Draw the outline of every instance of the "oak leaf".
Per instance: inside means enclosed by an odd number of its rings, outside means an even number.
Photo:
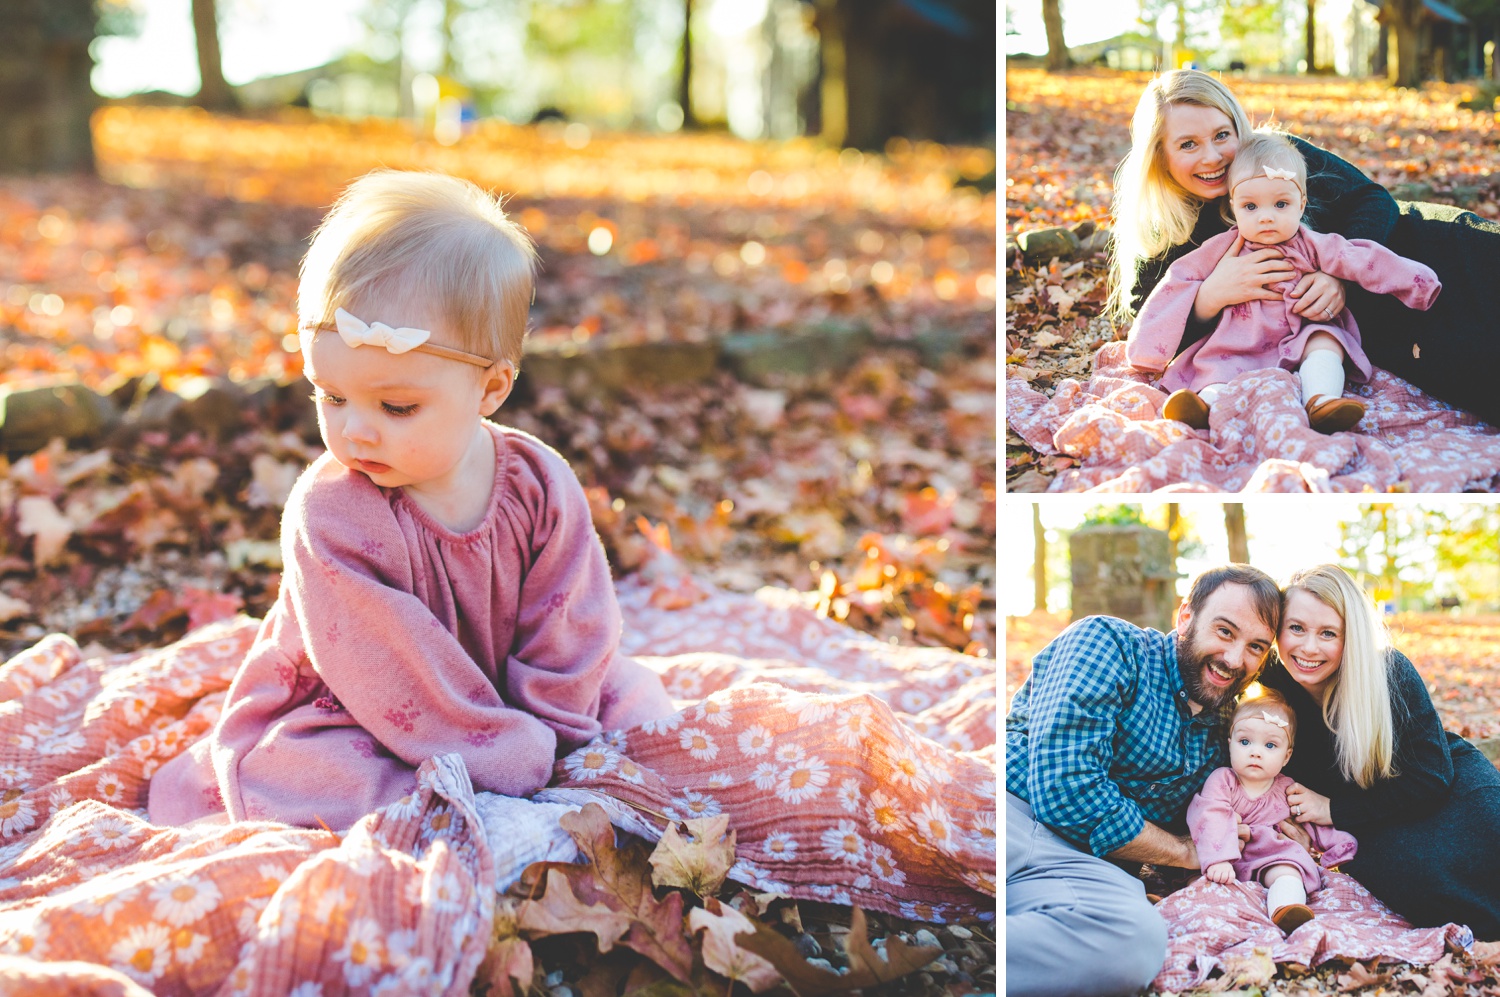
[[[567,877],[555,867],[547,871],[543,897],[523,902],[518,910],[517,927],[531,938],[578,932],[590,932],[597,935],[599,952],[608,952],[630,928],[632,919],[603,903],[585,904],[577,898]]]
[[[489,984],[491,997],[518,997],[526,992],[532,983],[535,973],[533,958],[529,943],[518,934],[520,928],[516,903],[502,897],[496,904],[490,945],[476,973],[476,981]]]
[[[37,567],[46,566],[59,557],[74,529],[74,523],[58,509],[51,499],[41,496],[23,496],[15,503],[18,517],[16,528],[21,535],[34,537],[33,560]]]
[[[1230,956],[1223,963],[1223,975],[1203,985],[1201,989],[1216,991],[1225,991],[1267,986],[1277,970],[1269,949],[1258,947],[1249,952]]]
[[[757,993],[776,985],[782,978],[767,960],[744,949],[735,943],[735,935],[742,933],[754,933],[755,928],[751,920],[734,908],[722,905],[716,899],[708,898],[706,908],[693,909],[688,917],[690,930],[704,932],[702,951],[705,964],[712,970],[732,980],[741,982]]]
[[[735,833],[728,830],[728,815],[697,818],[684,822],[690,837],[686,839],[679,834],[675,823],[669,824],[651,855],[652,879],[657,887],[685,887],[701,897],[710,897],[717,892],[735,861]]]
[[[654,896],[647,854],[641,842],[632,841],[617,849],[614,829],[602,807],[591,803],[576,813],[564,814],[559,824],[572,835],[588,865],[553,867],[567,875],[576,897],[585,904],[604,904],[631,918],[630,928],[619,943],[655,962],[681,983],[691,983],[694,957],[683,928],[683,897],[675,891],[659,902]]]
[[[813,966],[799,953],[794,943],[766,925],[751,921],[753,932],[737,935],[735,940],[741,947],[769,961],[800,997],[815,997],[878,986],[920,969],[943,954],[940,946],[911,946],[896,937],[888,938],[884,954],[878,954],[868,940],[868,930],[863,910],[853,908],[850,929],[843,942],[850,964],[848,973],[839,974]]]
[[[1385,983],[1392,976],[1392,971],[1388,970],[1376,972],[1366,967],[1362,962],[1354,961],[1348,973],[1338,974],[1336,978],[1340,992],[1345,992]]]

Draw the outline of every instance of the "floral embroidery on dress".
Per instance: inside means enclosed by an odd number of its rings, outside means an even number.
[[[384,714],[384,718],[394,726],[407,733],[412,733],[415,729],[415,720],[422,716],[422,711],[414,707],[414,701],[409,698],[398,708],[388,709]]]

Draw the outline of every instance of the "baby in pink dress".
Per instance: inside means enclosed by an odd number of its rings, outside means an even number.
[[[1133,368],[1161,373],[1160,388],[1170,392],[1162,416],[1207,429],[1209,409],[1238,374],[1278,367],[1297,372],[1310,426],[1323,434],[1349,429],[1364,416],[1363,402],[1343,397],[1346,370],[1355,381],[1368,381],[1373,369],[1362,348],[1358,326],[1349,310],[1299,316],[1293,309],[1299,300],[1289,295],[1304,274],[1320,271],[1380,294],[1390,294],[1412,309],[1429,309],[1441,288],[1435,272],[1372,241],[1313,231],[1300,222],[1307,205],[1305,159],[1287,139],[1272,132],[1253,132],[1240,143],[1228,171],[1229,201],[1236,227],[1215,236],[1173,263],[1141,308],[1127,338],[1126,356]],[[1266,287],[1276,296],[1233,304],[1221,312],[1212,333],[1177,354],[1201,286],[1235,244],[1241,239],[1240,255],[1273,250],[1295,271],[1293,279]]]
[[[1278,826],[1292,817],[1285,793],[1294,781],[1280,773],[1291,753],[1296,723],[1295,714],[1277,690],[1265,689],[1241,702],[1232,717],[1229,747],[1231,766],[1215,770],[1188,806],[1187,820],[1205,877],[1219,883],[1238,881],[1263,883],[1268,887],[1267,910],[1276,924],[1288,933],[1314,916],[1306,905],[1307,893],[1323,886],[1322,870],[1352,859],[1358,846],[1350,834],[1315,824],[1300,825],[1310,834],[1317,861],[1305,848],[1280,833]],[[1250,839],[1241,843],[1238,825],[1247,825]]]
[[[621,621],[610,572],[582,487],[565,460],[538,438],[485,421],[512,391],[526,328],[535,255],[527,235],[506,217],[497,199],[470,183],[438,174],[379,171],[351,185],[321,225],[303,263],[299,294],[300,342],[327,452],[302,474],[287,503],[282,524],[283,581],[277,598],[234,680],[213,733],[154,775],[147,804],[154,823],[177,824],[215,815],[342,829],[415,789],[415,769],[435,754],[459,753],[477,789],[525,795],[547,784],[556,758],[600,733],[669,715],[673,708],[657,675],[618,651]]]

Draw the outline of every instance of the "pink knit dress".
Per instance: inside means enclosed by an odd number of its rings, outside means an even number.
[[[1232,769],[1224,766],[1214,771],[1188,806],[1187,819],[1202,869],[1221,861],[1231,861],[1237,880],[1257,883],[1262,872],[1274,864],[1294,865],[1301,873],[1304,887],[1309,893],[1323,886],[1319,865],[1302,846],[1277,833],[1277,824],[1292,817],[1285,794],[1295,781],[1284,775],[1276,776],[1271,787],[1259,797],[1249,798]],[[1301,825],[1310,835],[1315,846],[1323,851],[1321,866],[1329,869],[1354,857],[1358,844],[1349,833],[1310,823]],[[1237,819],[1250,827],[1250,839],[1241,846],[1237,834]]]
[[[530,435],[488,424],[496,449],[496,474],[487,511],[480,525],[460,535],[435,521],[400,489],[383,489],[324,454],[303,474],[288,501],[282,524],[283,579],[279,595],[227,694],[222,717],[210,736],[162,767],[150,786],[149,813],[155,823],[178,824],[226,810],[233,820],[264,819],[341,829],[414,789],[416,767],[433,755],[460,753],[476,788],[519,797],[547,784],[556,758],[608,730],[667,716],[674,710],[656,674],[617,651],[622,622],[609,569],[579,482],[561,455]]]
[[[1318,271],[1359,284],[1372,292],[1391,295],[1410,309],[1428,310],[1442,287],[1434,271],[1421,263],[1401,257],[1378,243],[1362,239],[1350,240],[1333,233],[1317,233],[1302,225],[1290,241],[1271,247],[1246,241],[1240,255],[1268,248],[1278,250],[1295,272],[1294,278],[1271,286],[1283,296],[1272,300],[1257,299],[1224,308],[1212,332],[1177,355],[1199,289],[1232,244],[1237,231],[1222,232],[1171,264],[1167,275],[1142,305],[1128,336],[1125,356],[1131,365],[1140,370],[1164,372],[1158,387],[1168,392],[1186,388],[1197,391],[1211,384],[1221,384],[1250,371],[1278,368],[1296,370],[1312,334],[1323,331],[1338,340],[1344,350],[1351,379],[1362,383],[1370,378],[1373,369],[1362,348],[1357,322],[1347,308],[1326,319],[1296,315],[1292,310],[1299,300],[1289,296],[1302,276]]]

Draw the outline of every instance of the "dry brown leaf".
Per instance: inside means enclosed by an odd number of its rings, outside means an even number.
[[[496,904],[490,945],[476,973],[476,981],[489,984],[491,997],[518,997],[526,992],[532,983],[535,973],[532,952],[528,942],[520,937],[516,902],[501,897]]]
[[[1337,980],[1340,991],[1345,992],[1385,983],[1391,976],[1392,970],[1374,971],[1357,961],[1350,968],[1348,973],[1338,974]]]
[[[692,910],[688,917],[690,930],[704,932],[702,951],[705,964],[712,970],[732,980],[741,982],[757,993],[776,985],[782,978],[767,960],[744,949],[735,943],[735,935],[743,933],[753,934],[755,929],[751,920],[733,908],[721,904],[713,898],[707,898],[707,907]]]
[[[685,838],[678,833],[675,823],[669,824],[651,855],[652,879],[657,887],[685,887],[701,897],[711,897],[717,892],[735,861],[735,833],[728,830],[728,814],[713,817],[697,818],[684,822],[690,837]]]
[[[517,915],[517,927],[531,938],[585,931],[597,935],[599,952],[608,952],[631,927],[631,918],[603,903],[585,904],[576,897],[568,879],[558,868],[547,870],[543,897],[521,903]]]
[[[660,902],[654,896],[646,851],[637,841],[617,850],[614,830],[602,808],[592,802],[579,811],[562,816],[559,824],[573,836],[588,866],[554,866],[568,877],[576,897],[585,904],[603,903],[632,918],[630,927],[620,943],[654,961],[682,983],[690,983],[694,958],[683,928],[683,895],[673,892]]]
[[[31,606],[23,600],[0,593],[0,623],[5,623],[18,618],[29,616],[32,612]]]
[[[58,558],[74,530],[74,523],[59,510],[52,500],[42,496],[24,496],[17,501],[16,506],[18,517],[17,530],[21,535],[34,537],[33,558],[35,565],[39,568],[50,564]]]

